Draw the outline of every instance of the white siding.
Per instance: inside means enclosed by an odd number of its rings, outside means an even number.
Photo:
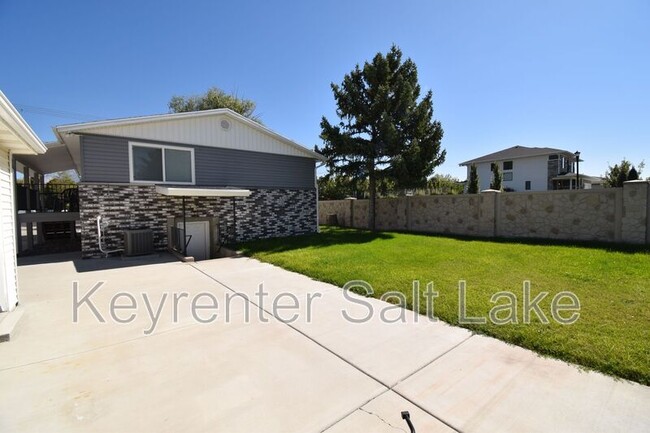
[[[1,148],[0,153],[0,307],[4,312],[13,308],[17,302],[16,256],[15,232],[14,223],[14,212],[11,158],[9,151]]]
[[[101,127],[96,127],[86,130],[80,127],[79,131],[93,134],[145,139],[150,140],[226,148],[295,156],[306,156],[305,152],[277,138],[271,133],[267,133],[252,127],[230,116],[222,115],[194,117],[187,117],[176,119],[164,119],[160,121]],[[221,120],[227,120],[230,124],[230,129],[224,130],[221,126]]]
[[[518,192],[525,191],[525,181],[531,181],[531,191],[546,191],[548,188],[547,182],[548,170],[548,155],[541,156],[513,159],[512,181],[503,181],[503,188],[510,188]],[[479,190],[489,189],[492,178],[491,163],[480,163],[476,165],[479,178]],[[503,175],[503,161],[498,161],[499,166]],[[469,181],[470,166],[467,166],[467,178]]]

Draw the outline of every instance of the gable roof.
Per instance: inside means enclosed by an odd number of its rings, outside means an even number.
[[[0,147],[10,150],[15,154],[42,154],[47,150],[45,146],[4,94],[0,90]]]
[[[459,166],[466,166],[472,164],[491,162],[514,159],[529,157],[541,156],[555,154],[564,154],[573,156],[573,153],[565,150],[545,147],[528,147],[517,145],[512,147],[460,163]]]
[[[256,122],[229,109],[217,109],[191,112],[144,116],[63,125],[52,128],[58,140],[67,145],[76,165],[80,168],[80,151],[79,134],[91,134],[176,143],[201,146],[227,148],[257,152],[288,155],[309,158],[321,161],[326,159],[322,156]]]

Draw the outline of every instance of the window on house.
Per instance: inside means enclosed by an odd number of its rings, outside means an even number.
[[[513,161],[504,161],[503,164],[503,170],[512,170],[513,168]]]
[[[172,183],[183,184],[194,184],[194,149],[169,146],[135,143],[129,143],[130,149],[130,158],[131,180],[133,182]]]
[[[531,181],[525,181],[525,190],[531,190]]]
[[[512,181],[513,179],[513,173],[511,172],[504,172],[503,175],[503,181]]]

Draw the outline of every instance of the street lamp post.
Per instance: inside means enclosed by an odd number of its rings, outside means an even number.
[[[579,167],[580,155],[580,151],[576,151],[574,154],[576,158],[576,189],[580,189]]]

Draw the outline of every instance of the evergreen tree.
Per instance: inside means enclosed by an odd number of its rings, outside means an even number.
[[[605,187],[622,187],[624,183],[629,180],[636,180],[640,178],[643,169],[645,165],[643,161],[638,164],[638,168],[634,167],[631,162],[624,158],[620,163],[609,167],[605,175]]]
[[[468,181],[468,188],[467,192],[470,194],[477,194],[479,191],[479,178],[477,173],[477,169],[475,164],[470,165],[470,175]]]
[[[396,188],[415,188],[425,186],[427,178],[437,166],[444,162],[446,152],[440,148],[443,132],[440,122],[433,120],[432,92],[427,92],[421,99],[416,66],[411,59],[402,60],[402,53],[398,47],[392,46],[387,54],[377,53],[371,62],[365,62],[362,68],[358,65],[345,77],[340,85],[332,83],[339,121],[332,125],[324,116],[321,122],[321,137],[324,143],[322,148],[315,149],[327,157],[329,173],[363,179],[368,179],[369,209],[368,221],[370,230],[375,230],[375,203],[378,185],[383,180],[391,180]]]
[[[502,176],[498,163],[493,163],[491,167],[492,171],[492,182],[490,186],[491,189],[500,191],[502,188]]]

